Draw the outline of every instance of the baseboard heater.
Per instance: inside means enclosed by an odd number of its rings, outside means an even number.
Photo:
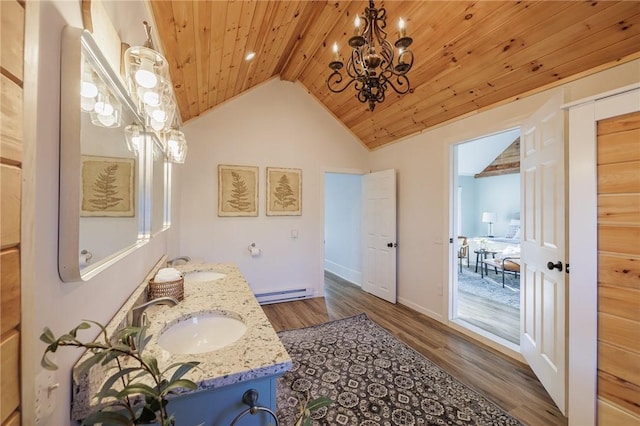
[[[298,300],[306,298],[312,296],[314,292],[312,288],[300,288],[296,289],[292,289],[259,293],[255,295],[260,305],[275,303]]]

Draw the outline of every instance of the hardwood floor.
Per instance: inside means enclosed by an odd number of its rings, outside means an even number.
[[[428,317],[399,304],[394,305],[364,292],[358,287],[341,280],[325,279],[325,297],[263,306],[265,313],[277,331],[305,327],[355,315],[364,312],[373,320],[465,384],[490,399],[503,409],[527,425],[567,425],[567,420],[556,407],[529,367],[491,349]]]
[[[464,292],[458,292],[458,318],[515,344],[519,346],[520,334],[520,310],[501,303],[497,303],[483,297]]]

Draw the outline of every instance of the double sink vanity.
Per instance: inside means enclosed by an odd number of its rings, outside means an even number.
[[[176,362],[199,361],[199,366],[184,376],[198,384],[197,390],[183,393],[170,400],[169,409],[179,425],[230,425],[235,418],[249,407],[242,401],[244,393],[254,388],[258,393],[257,405],[275,412],[276,390],[276,379],[291,367],[292,361],[238,268],[231,264],[188,264],[174,267],[184,275],[184,299],[174,306],[152,305],[145,310],[147,334],[153,336],[143,352],[158,359],[160,370]],[[93,398],[108,375],[95,365],[85,376],[78,377],[74,368],[72,418],[80,420],[99,408]],[[146,284],[154,274],[157,266],[131,296],[107,326],[107,331],[110,335],[127,324],[127,314],[134,307],[146,302]],[[276,424],[274,420],[266,410],[242,418],[238,425]],[[86,353],[75,365],[80,365],[88,355]]]

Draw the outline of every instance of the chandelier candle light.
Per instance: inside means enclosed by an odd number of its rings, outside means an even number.
[[[412,91],[407,74],[412,67],[414,59],[413,54],[408,48],[413,42],[412,38],[406,36],[406,28],[404,19],[399,19],[399,37],[394,44],[398,51],[397,62],[394,66],[395,52],[390,42],[386,40],[386,12],[385,8],[376,9],[373,0],[369,0],[369,7],[365,8],[363,17],[357,16],[354,21],[354,34],[349,40],[349,46],[353,48],[345,69],[348,80],[345,80],[341,71],[345,64],[340,59],[337,42],[333,46],[333,58],[329,66],[333,71],[327,79],[327,85],[330,91],[337,93],[343,92],[353,84],[357,92],[356,98],[363,103],[368,103],[369,109],[373,111],[377,103],[382,103],[385,99],[385,92],[390,86],[398,95],[403,95]]]

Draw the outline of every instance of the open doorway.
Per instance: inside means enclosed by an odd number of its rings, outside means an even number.
[[[457,171],[452,175],[454,208],[452,215],[456,238],[452,241],[456,253],[452,285],[452,319],[462,325],[489,338],[513,347],[519,346],[521,297],[520,288],[520,228],[521,188],[519,168],[520,154],[520,129],[514,129],[497,134],[461,143],[453,147],[452,160]]]
[[[331,279],[337,282],[346,281],[362,287],[362,194],[363,176],[359,174],[330,172],[325,172],[324,178],[325,182],[324,243],[324,263],[325,279]]]

